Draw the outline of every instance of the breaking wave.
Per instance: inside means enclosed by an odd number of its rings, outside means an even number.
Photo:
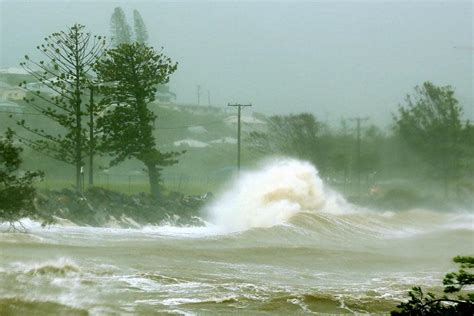
[[[207,210],[209,221],[230,231],[240,231],[255,227],[269,227],[287,222],[296,214],[304,212],[341,214],[355,211],[354,207],[347,203],[341,195],[325,186],[318,174],[317,169],[309,163],[291,159],[283,159],[267,163],[261,170],[243,172],[230,188],[211,205]]]
[[[1,233],[0,241],[0,310],[15,315],[98,315],[121,314],[129,315],[214,313],[283,314],[313,313],[332,314],[355,313],[389,313],[413,285],[419,285],[439,291],[443,275],[452,269],[452,256],[473,253],[474,215],[472,211],[438,212],[417,209],[400,212],[389,212],[356,208],[324,184],[315,168],[307,162],[285,159],[269,163],[259,170],[242,173],[224,193],[216,198],[206,211],[205,226],[176,227],[173,222],[127,228],[78,226],[60,223],[44,228],[37,222],[26,219],[23,223],[29,234]],[[0,230],[9,227],[0,225]]]

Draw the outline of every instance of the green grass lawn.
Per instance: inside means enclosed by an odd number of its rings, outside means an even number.
[[[221,187],[223,183],[218,181],[209,181],[204,178],[200,179],[182,179],[177,181],[173,180],[164,182],[163,185],[165,192],[179,192],[185,195],[202,195],[208,192],[216,192]],[[101,179],[101,180],[95,182],[93,186],[131,195],[143,192],[148,193],[149,191],[149,184],[145,181],[137,181],[132,179],[131,181],[105,181]],[[74,183],[73,179],[48,178],[36,184],[36,187],[40,190],[61,190],[66,188],[70,189],[74,189]],[[85,190],[89,187],[86,181],[84,185]]]

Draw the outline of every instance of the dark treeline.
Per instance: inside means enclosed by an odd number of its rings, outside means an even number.
[[[36,59],[25,55],[21,65],[29,73],[20,84],[27,92],[23,102],[27,109],[38,115],[22,116],[11,116],[20,128],[15,134],[24,144],[48,157],[73,166],[75,173],[75,189],[79,194],[83,190],[85,173],[88,173],[89,187],[94,187],[94,162],[97,156],[105,157],[109,168],[131,159],[141,163],[148,177],[149,193],[157,201],[162,196],[161,175],[164,167],[176,164],[183,151],[165,151],[158,148],[156,136],[156,112],[149,109],[158,92],[169,91],[168,82],[179,65],[161,52],[146,44],[149,34],[138,10],[133,12],[134,28],[129,27],[122,8],[115,8],[111,18],[111,37],[90,34],[84,25],[77,24],[48,36],[36,47],[42,58]],[[426,81],[408,94],[405,100],[393,114],[392,129],[382,130],[365,117],[355,117],[342,120],[338,126],[329,126],[309,113],[263,117],[265,128],[250,132],[246,139],[252,151],[267,154],[280,154],[310,161],[316,166],[323,177],[346,194],[360,199],[372,191],[377,192],[379,181],[404,180],[414,183],[418,180],[433,183],[442,189],[445,197],[460,198],[471,195],[474,190],[472,180],[474,161],[474,126],[463,118],[463,109],[450,86],[440,87]],[[13,148],[12,134],[10,130],[3,144],[4,148]],[[31,188],[33,178],[27,178],[21,188]],[[1,157],[2,169],[9,169],[7,157]],[[5,180],[0,190],[10,190]],[[17,155],[18,162],[20,150],[13,150]],[[19,161],[14,167],[19,170]]]
[[[176,71],[177,65],[161,52],[146,44],[148,36],[145,25],[138,11],[134,12],[135,37],[131,32],[121,9],[117,8],[111,18],[112,46],[104,36],[90,34],[82,24],[75,24],[65,30],[56,32],[46,37],[36,48],[42,58],[34,59],[26,55],[21,65],[30,75],[19,84],[27,93],[23,100],[27,109],[49,120],[48,126],[37,126],[34,117],[10,116],[24,132],[16,134],[20,141],[34,150],[54,159],[73,166],[75,170],[75,189],[81,195],[85,170],[89,169],[89,186],[93,186],[93,163],[95,155],[108,156],[110,167],[129,159],[135,159],[143,163],[149,178],[150,195],[157,200],[161,195],[160,178],[162,167],[177,163],[176,157],[182,152],[163,152],[158,149],[153,132],[157,116],[149,109],[149,104],[154,101],[156,92],[159,87],[167,84],[171,75]],[[0,219],[12,222],[26,215],[34,215],[23,211],[31,208],[34,195],[33,180],[43,174],[27,172],[24,176],[18,176],[21,160],[20,156],[21,148],[13,144],[13,131],[9,129],[1,142],[0,163]]]
[[[69,165],[75,172],[73,180],[75,190],[71,196],[77,208],[73,212],[80,214],[85,208],[91,218],[96,217],[90,201],[107,204],[101,209],[107,212],[113,205],[117,217],[123,214],[118,206],[125,204],[131,213],[136,206],[153,219],[157,209],[164,215],[172,205],[165,201],[161,180],[163,168],[176,164],[184,151],[163,150],[156,138],[157,113],[149,107],[155,100],[157,92],[169,92],[168,84],[171,76],[177,71],[178,64],[158,50],[147,44],[148,32],[139,11],[133,10],[133,28],[128,25],[122,8],[115,8],[111,18],[111,37],[90,34],[84,25],[77,24],[47,36],[36,48],[41,57],[37,59],[26,55],[21,65],[28,73],[19,85],[27,92],[23,104],[31,116],[11,116],[18,128],[14,131],[10,128],[0,140],[0,222],[9,222],[12,227],[22,218],[29,217],[48,223],[54,221],[50,213],[41,215],[35,204],[37,194],[34,182],[44,177],[44,171],[26,171],[21,168],[23,147],[14,141],[15,136],[26,146],[52,159]],[[380,181],[392,181],[391,187],[404,187],[394,182],[401,180],[413,185],[431,183],[440,191],[445,200],[472,199],[474,192],[474,126],[463,118],[463,107],[456,98],[453,87],[438,86],[428,81],[414,88],[394,112],[391,129],[383,130],[372,123],[369,117],[356,117],[343,119],[338,126],[329,126],[310,113],[259,117],[267,123],[263,128],[249,132],[245,139],[251,151],[293,157],[313,162],[325,180],[341,189],[348,196],[358,202],[378,192]],[[462,268],[457,272],[447,274],[443,282],[445,295],[440,298],[415,286],[409,294],[409,300],[398,305],[392,315],[472,315],[474,295],[462,292],[474,284],[474,277],[470,269],[474,269],[474,257],[466,256],[453,258]],[[107,191],[94,187],[94,162],[97,156],[105,157],[109,168],[131,160],[140,163],[148,178],[149,194],[127,199],[115,192],[113,204],[108,200]],[[189,210],[191,218],[197,200],[179,204],[179,208]],[[83,193],[85,172],[88,172],[89,195]],[[63,196],[59,192],[50,201],[58,202]]]
[[[474,126],[468,121],[463,120],[462,106],[458,102],[451,87],[438,87],[428,81],[419,86],[415,87],[414,92],[407,95],[405,103],[400,105],[397,113],[393,113],[393,121],[391,129],[385,131],[370,123],[369,118],[358,117],[341,120],[339,127],[331,127],[317,119],[313,114],[308,113],[272,116],[268,119],[268,130],[251,132],[249,138],[252,147],[262,152],[287,155],[311,161],[325,178],[337,181],[344,186],[348,182],[357,182],[360,191],[360,183],[377,182],[373,179],[421,179],[430,180],[442,186],[445,198],[453,192],[457,193],[455,197],[472,192],[472,180],[474,164]]]
[[[153,130],[156,115],[147,107],[154,101],[157,89],[167,84],[170,76],[177,68],[177,63],[173,63],[170,58],[146,44],[148,34],[144,23],[138,11],[134,10],[134,37],[121,8],[116,8],[111,19],[111,29],[112,35],[110,43],[102,36],[93,35],[82,25],[76,24],[69,28],[49,35],[36,49],[44,56],[41,60],[34,60],[27,55],[21,65],[35,82],[24,81],[19,85],[29,92],[24,99],[29,108],[48,118],[51,122],[47,129],[36,126],[28,119],[20,119],[16,123],[29,133],[24,137],[20,140],[35,150],[57,160],[73,165],[75,169],[75,186],[77,191],[81,192],[86,162],[89,173],[89,186],[93,185],[93,163],[95,155],[110,156],[110,166],[116,165],[124,160],[134,158],[144,163],[150,180],[150,193],[157,198],[160,194],[160,166],[175,164],[178,152],[165,153],[157,150]]]

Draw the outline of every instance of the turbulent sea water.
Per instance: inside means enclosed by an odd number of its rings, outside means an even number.
[[[442,278],[447,271],[455,269],[450,259],[456,255],[472,255],[474,251],[474,216],[471,210],[448,210],[442,213],[425,210],[413,210],[395,213],[356,208],[324,185],[311,165],[293,160],[284,160],[269,164],[259,171],[245,173],[202,212],[206,227],[178,227],[168,224],[131,229],[86,227],[58,224],[45,228],[27,219],[23,221],[30,233],[25,234],[0,232],[0,315],[82,315],[225,314],[388,314],[413,285],[421,285],[435,291],[439,290]],[[6,231],[6,224],[0,230]]]

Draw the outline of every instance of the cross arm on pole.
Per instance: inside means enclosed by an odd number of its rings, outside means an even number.
[[[252,104],[233,104],[229,103],[228,106],[239,107],[245,106],[249,107],[247,106],[252,106]]]

